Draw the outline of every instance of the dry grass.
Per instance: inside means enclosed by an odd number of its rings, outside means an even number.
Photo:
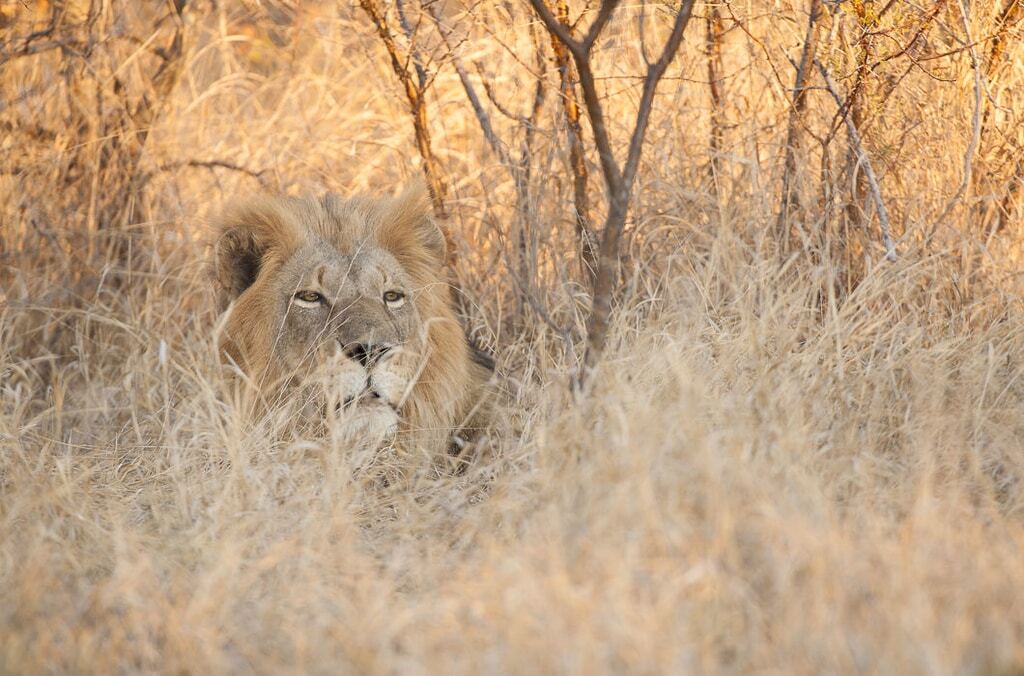
[[[933,222],[960,185],[972,114],[972,78],[966,54],[928,61],[931,76],[913,68],[866,132],[896,225],[901,260],[883,265],[877,235],[844,231],[836,205],[803,250],[780,262],[764,236],[775,216],[786,105],[771,65],[788,81],[804,18],[790,6],[771,14],[753,1],[726,38],[726,168],[717,196],[707,177],[707,96],[698,20],[660,96],[635,196],[626,279],[610,349],[591,396],[576,402],[567,393],[587,301],[573,258],[565,141],[550,103],[534,156],[530,228],[537,298],[570,331],[571,344],[515,298],[512,181],[488,154],[452,69],[440,67],[431,101],[435,142],[451,183],[460,280],[472,300],[471,328],[496,349],[509,400],[485,450],[464,475],[439,475],[424,466],[353,456],[335,438],[304,438],[279,416],[248,420],[218,363],[202,243],[206,218],[235,194],[257,190],[390,190],[416,172],[410,128],[387,64],[361,14],[326,4],[278,26],[263,10],[197,9],[187,15],[185,65],[165,107],[154,116],[134,178],[104,172],[102,117],[142,90],[155,59],[130,41],[111,41],[69,80],[57,51],[12,59],[0,72],[7,102],[0,112],[0,247],[0,672],[542,672],[1017,673],[1024,668],[1024,335],[1016,266],[1020,212],[996,235],[979,229],[975,207],[993,200],[975,189],[944,223]],[[480,5],[462,58],[480,62],[510,106],[525,106],[526,69],[531,51],[527,15]],[[1003,137],[1012,136],[1021,110],[1020,48],[1013,45],[1007,68],[990,85]],[[621,21],[600,62],[606,76],[636,68],[630,22]],[[609,79],[614,128],[625,128],[636,82]],[[117,229],[102,221],[99,207],[144,175]],[[815,134],[825,131],[835,108],[820,91],[810,99]],[[957,25],[951,12],[925,47],[943,52]],[[994,10],[975,8],[974,34],[990,33]],[[229,161],[261,175],[193,165],[209,160]],[[816,184],[821,149],[812,149],[807,187]],[[515,124],[494,113],[502,135],[515,142]],[[400,490],[380,481],[390,471],[407,477]],[[125,28],[106,15],[95,30]],[[111,99],[114,73],[125,87]]]

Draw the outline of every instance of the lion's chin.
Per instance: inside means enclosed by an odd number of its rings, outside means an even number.
[[[356,404],[349,417],[350,432],[365,440],[379,443],[392,437],[397,433],[399,425],[399,417],[397,411],[385,401],[378,398],[365,398]]]
[[[333,416],[326,416],[328,411],[324,411],[325,416],[336,421],[346,429],[346,436],[363,437],[366,441],[375,440],[379,442],[394,436],[399,427],[399,414],[395,407],[378,393],[368,387],[357,395],[347,397],[342,401],[333,404]]]

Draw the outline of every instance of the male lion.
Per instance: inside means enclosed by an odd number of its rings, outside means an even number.
[[[445,269],[446,241],[429,214],[429,201],[421,184],[391,199],[325,197],[321,198],[263,197],[236,205],[220,220],[214,263],[224,306],[231,305],[220,343],[223,352],[238,364],[262,394],[278,396],[312,380],[328,384],[325,402],[380,438],[398,434],[402,446],[440,452],[480,420],[480,406],[493,365],[468,340],[455,312]]]

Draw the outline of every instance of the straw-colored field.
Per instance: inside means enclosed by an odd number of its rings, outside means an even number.
[[[847,134],[833,100],[813,77],[798,164],[807,217],[785,244],[775,234],[791,88],[807,25],[806,3],[749,1],[696,6],[681,49],[658,91],[632,200],[609,346],[585,396],[569,394],[583,349],[590,290],[579,268],[567,136],[550,43],[525,3],[446,3],[452,46],[512,158],[520,159],[539,72],[545,95],[533,122],[525,192],[486,143],[445,45],[429,19],[420,20],[431,142],[449,188],[447,208],[470,331],[496,354],[505,399],[486,441],[464,473],[436,472],[425,459],[355,456],[337,439],[304,437],[276,415],[249,416],[218,358],[206,245],[211,219],[230,199],[256,192],[392,192],[421,173],[406,97],[367,15],[350,3],[189,3],[177,29],[164,2],[0,2],[0,672],[803,673],[1020,673],[1024,668],[1024,332],[1018,259],[1024,71],[1019,11],[999,23],[1003,3],[971,2],[964,22],[959,1],[826,3],[817,52],[845,93],[856,79],[859,57],[880,63],[863,78],[858,123],[892,221],[899,260],[886,263],[873,208],[860,220],[846,204],[864,188],[848,161]],[[640,87],[639,4],[619,7],[594,61],[616,148],[624,154]],[[709,95],[706,20],[713,7],[723,16],[718,106]],[[605,205],[599,164],[584,123],[592,218],[598,230]],[[653,52],[664,38],[672,15],[651,2],[644,34]],[[721,124],[716,173],[711,171],[712,118]]]

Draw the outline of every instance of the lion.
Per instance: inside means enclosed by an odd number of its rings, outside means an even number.
[[[445,236],[429,214],[429,199],[423,184],[415,184],[394,198],[324,196],[320,198],[258,197],[229,207],[217,226],[214,265],[226,316],[218,343],[223,356],[236,364],[264,399],[297,390],[314,380],[327,388],[326,405],[350,415],[343,419],[378,441],[397,440],[403,446],[435,454],[461,446],[486,419],[487,387],[494,363],[469,340],[457,314],[447,274]]]

